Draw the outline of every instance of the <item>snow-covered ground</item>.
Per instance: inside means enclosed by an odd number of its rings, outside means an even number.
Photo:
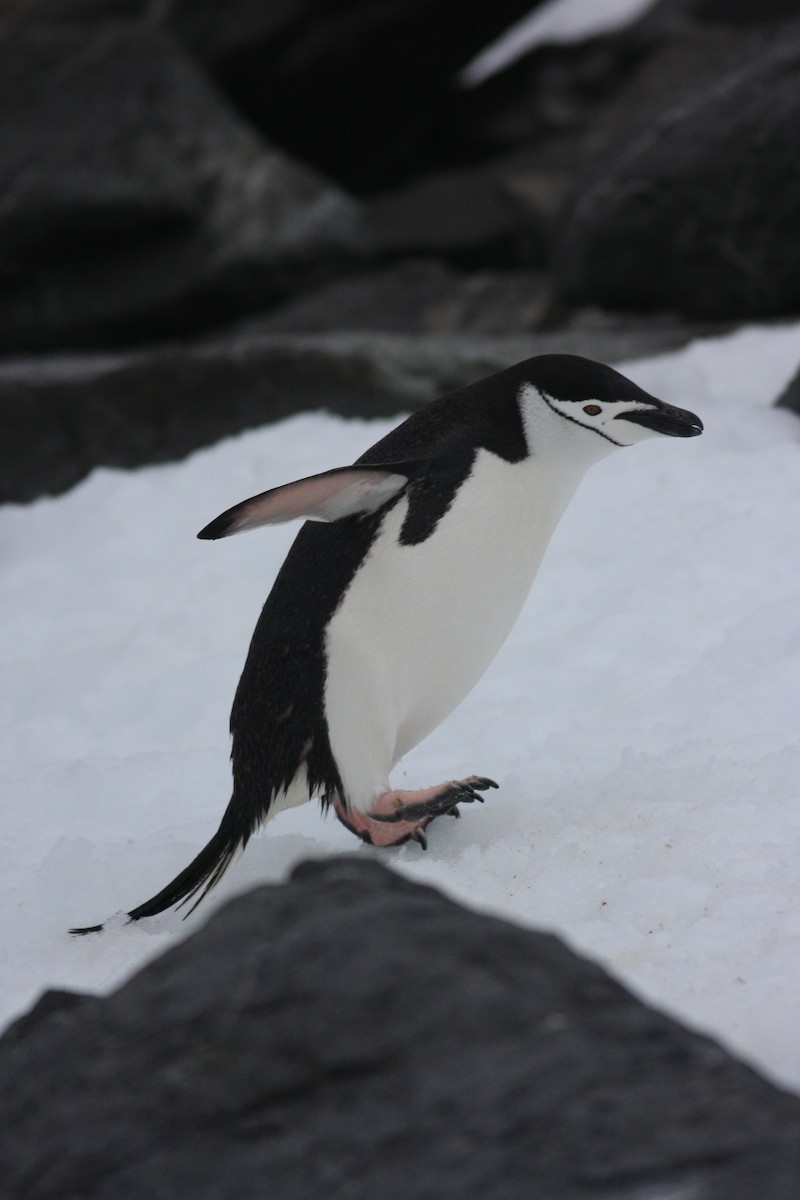
[[[722,1040],[783,1083],[800,1086],[800,722],[800,420],[770,405],[800,361],[800,325],[741,333],[628,367],[630,376],[657,395],[700,413],[707,427],[701,439],[653,441],[619,452],[592,469],[557,532],[523,616],[496,663],[461,708],[399,767],[397,783],[422,784],[476,771],[498,779],[500,791],[431,828],[427,854],[413,844],[382,855],[399,870],[478,907],[559,932],[644,996]],[[279,881],[305,855],[374,854],[312,805],[283,814],[255,839],[215,892],[184,924],[176,913],[76,940],[66,928],[99,920],[147,899],[188,862],[214,830],[229,795],[227,714],[254,622],[295,528],[264,529],[218,543],[198,542],[194,532],[230,504],[275,483],[351,460],[390,425],[309,414],[227,441],[180,464],[128,472],[100,470],[65,497],[0,510],[0,588],[2,592],[2,1009],[3,1021],[25,1009],[45,986],[106,991],[204,920],[225,898],[260,881]]]

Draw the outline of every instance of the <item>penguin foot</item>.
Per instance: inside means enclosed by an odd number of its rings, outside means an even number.
[[[396,790],[386,792],[376,798],[368,813],[348,806],[335,793],[331,798],[337,818],[350,831],[367,843],[383,847],[400,845],[409,840],[415,840],[423,849],[427,848],[426,828],[436,817],[444,815],[459,817],[458,803],[484,802],[480,791],[498,787],[497,783],[485,777],[471,776],[463,780],[454,780],[426,789],[416,791]]]
[[[392,824],[413,821],[431,820],[440,815],[449,814],[458,815],[457,805],[461,803],[483,802],[483,798],[479,793],[490,788],[498,788],[498,783],[486,777],[470,776],[463,780],[450,780],[443,784],[416,792],[399,790],[385,793],[375,801],[369,815],[375,821]]]
[[[423,820],[383,824],[371,815],[352,808],[345,807],[342,801],[337,797],[334,801],[334,810],[340,823],[366,843],[380,847],[399,846],[410,840],[416,841],[423,849],[427,849],[427,840],[424,830],[433,818],[430,816]]]

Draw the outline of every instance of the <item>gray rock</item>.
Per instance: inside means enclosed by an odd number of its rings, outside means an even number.
[[[347,416],[388,416],[413,409],[442,394],[539,353],[579,353],[595,359],[618,361],[683,344],[695,331],[692,327],[626,319],[617,324],[585,313],[569,328],[500,337],[479,336],[470,332],[431,336],[364,332],[297,334],[263,332],[256,321],[212,338],[117,354],[21,359],[0,364],[0,502],[21,502],[68,489],[98,465],[124,467],[174,460],[221,438],[308,409],[325,409]],[[468,307],[468,298],[455,296],[450,309],[442,308],[452,323],[454,309]]]
[[[386,255],[434,255],[461,265],[508,266],[540,265],[545,259],[545,226],[533,207],[519,202],[500,171],[487,167],[456,169],[428,175],[370,200],[368,208],[368,222],[378,251]]]
[[[7,1046],[25,1039],[35,1030],[43,1026],[53,1027],[65,1013],[70,1012],[81,1006],[96,1007],[99,999],[91,994],[72,992],[60,989],[51,989],[42,993],[31,1009],[18,1018],[5,1030],[3,1037]]]
[[[543,275],[525,270],[462,272],[437,260],[414,259],[376,268],[331,282],[297,296],[252,324],[269,333],[312,333],[336,330],[366,330],[433,335],[469,333],[484,337],[527,335],[541,326],[549,310],[549,293]]]
[[[301,865],[286,886],[261,888],[226,905],[200,932],[173,948],[106,999],[81,998],[71,1007],[61,998],[0,1040],[0,1151],[6,1200],[137,1200],[153,1197],[194,1200],[476,1200],[545,1197],[549,1200],[796,1200],[800,1184],[800,1099],[779,1091],[716,1045],[641,1003],[597,966],[576,956],[556,938],[466,911],[431,889],[407,882],[361,855]]]
[[[88,30],[115,16],[169,32],[205,64],[241,113],[270,138],[302,161],[312,162],[349,186],[382,187],[419,168],[420,158],[436,163],[448,139],[437,135],[451,101],[453,76],[468,60],[542,0],[496,0],[491,4],[464,3],[459,0],[317,0],[170,0],[13,0],[11,20],[24,14],[27,23],[64,20]]]
[[[523,340],[479,343],[472,339],[418,340],[388,337],[284,337],[236,330],[217,339],[113,355],[70,356],[20,360],[0,365],[0,422],[5,422],[0,448],[0,502],[30,500],[43,493],[57,493],[73,485],[97,465],[127,467],[176,459],[219,438],[308,409],[323,408],[346,415],[389,415],[418,406],[440,393],[504,367],[525,356]]]
[[[35,25],[0,31],[0,107],[5,122],[0,157],[0,351],[107,343],[198,327],[220,317],[267,303],[362,252],[363,232],[358,204],[317,174],[264,143],[231,109],[178,46],[151,30],[119,23],[88,28]]]
[[[584,157],[581,141],[587,131],[601,118],[604,109],[627,83],[636,65],[668,35],[663,19],[656,24],[651,21],[646,32],[640,33],[640,22],[626,29],[582,41],[562,44],[541,43],[484,81],[469,83],[454,96],[451,120],[454,127],[452,135],[460,145],[482,147],[482,157],[494,159],[504,154],[527,154],[531,171],[556,167],[572,176]]]
[[[797,0],[690,0],[690,7],[693,14],[699,20],[724,24],[762,24],[769,21],[785,20],[797,16]]]
[[[214,62],[258,44],[261,48],[282,37],[297,23],[307,20],[313,12],[314,0],[273,0],[268,5],[261,0],[227,0],[223,7],[218,0],[139,0],[17,0],[9,15],[9,21],[26,26],[57,24],[79,26],[85,30],[120,21],[167,32],[203,61]]]
[[[258,41],[215,65],[218,78],[239,109],[279,143],[361,194],[385,188],[422,170],[437,169],[448,146],[447,119],[455,75],[475,54],[543,0],[496,0],[491,5],[460,0],[346,0],[313,0],[287,22],[281,37],[267,43]]]
[[[758,29],[706,29],[671,41],[668,48],[653,57],[618,100],[618,120],[606,130],[605,147],[576,186],[575,198],[563,223],[555,257],[556,282],[562,294],[570,301],[631,308],[673,308],[696,317],[746,317],[792,312],[800,308],[800,175],[797,170],[797,130],[800,125],[800,21]]]
[[[312,334],[336,331],[417,334],[427,338],[471,334],[484,339],[532,338],[536,348],[531,353],[563,352],[619,361],[675,349],[696,337],[721,333],[730,328],[730,322],[690,322],[675,313],[623,313],[595,308],[561,310],[554,301],[546,274],[522,270],[462,272],[439,261],[417,259],[374,268],[327,283],[306,292],[262,316],[248,319],[240,328],[254,332],[274,334]]]

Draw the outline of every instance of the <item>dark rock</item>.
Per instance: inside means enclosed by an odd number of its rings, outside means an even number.
[[[540,328],[550,305],[544,276],[527,270],[462,273],[436,260],[407,260],[331,282],[297,297],[257,321],[257,328],[270,333],[313,333],[337,330],[365,330],[433,335],[471,333],[484,337],[522,336]]]
[[[347,416],[388,416],[413,409],[442,394],[539,353],[575,353],[606,361],[619,361],[680,346],[698,331],[689,326],[627,317],[615,325],[608,317],[581,313],[572,327],[501,337],[479,336],[471,332],[433,336],[357,332],[301,335],[261,332],[257,322],[201,342],[178,343],[122,354],[41,358],[0,364],[0,502],[19,502],[66,490],[98,466],[131,467],[177,459],[220,438],[308,409],[326,409]],[[455,293],[450,313],[467,311],[468,299]]]
[[[454,77],[461,67],[513,22],[536,7],[540,0],[495,0],[494,4],[466,3],[459,0],[341,0],[333,5],[324,0],[301,4],[279,38],[259,41],[213,65],[219,81],[238,106],[256,125],[303,160],[309,161],[357,192],[381,189],[419,171],[423,162],[434,163],[426,149],[429,134],[445,119]],[[333,99],[335,119],[330,119]]]
[[[269,5],[260,0],[227,0],[222,7],[217,0],[171,0],[167,3],[155,3],[151,0],[14,0],[8,19],[19,25],[69,24],[87,29],[106,23],[121,20],[149,28],[159,28],[170,33],[200,59],[213,62],[245,49],[255,42],[267,43],[284,35],[287,29],[310,15],[314,0],[270,0]]]
[[[639,26],[573,43],[538,45],[486,79],[472,81],[469,72],[451,102],[448,134],[464,154],[481,152],[483,158],[526,148],[533,168],[557,153],[560,167],[574,172],[582,153],[576,142],[597,119],[602,108],[613,100],[637,66],[667,35],[660,23],[641,34]]]
[[[603,349],[608,359],[617,363],[676,350],[697,338],[719,336],[733,331],[737,326],[737,322],[713,321],[690,321],[675,313],[665,312],[650,313],[615,311],[593,307],[586,307],[571,311],[563,327],[554,329],[549,335],[558,338],[568,336],[575,345],[583,345],[584,349],[566,352],[582,353],[589,357],[604,359]]]
[[[516,270],[542,269],[548,265],[556,224],[572,188],[576,161],[586,147],[571,135],[551,138],[487,159],[476,165],[425,175],[400,188],[369,199],[366,203],[368,225],[372,233],[375,252],[388,256],[435,256],[461,268]]]
[[[391,256],[432,254],[464,266],[528,266],[541,264],[545,257],[545,227],[531,207],[518,202],[500,173],[485,167],[447,171],[424,177],[392,192],[373,198],[368,206],[368,221],[378,251]]]
[[[354,857],[303,864],[283,887],[263,887],[226,905],[202,930],[149,965],[110,997],[41,1022],[23,1038],[0,1040],[0,1124],[4,1196],[11,1200],[132,1200],[147,1197],[385,1200],[433,1199],[587,1200],[591,1197],[700,1197],[717,1200],[795,1200],[800,1179],[800,1100],[770,1085],[715,1044],[639,1002],[599,967],[574,955],[557,939],[462,909],[433,890],[405,881],[374,862]]]
[[[557,162],[558,154],[548,155],[546,145],[538,145],[533,152],[528,151],[510,156],[498,168],[501,172],[506,192],[543,233],[543,261],[549,265],[556,224],[572,188],[575,158],[580,148],[569,136],[557,144],[559,152],[563,149],[562,162]]]
[[[790,19],[798,15],[797,0],[691,0],[691,10],[698,20],[726,24],[761,24],[771,21]]]
[[[263,142],[230,109],[179,48],[157,33],[116,23],[89,31],[73,27],[25,27],[0,33],[0,105],[5,119],[0,151],[0,351],[111,343],[195,328],[280,296],[360,252],[362,237],[358,206],[338,189]]]
[[[28,23],[56,20],[93,27],[114,15],[166,30],[206,64],[229,97],[250,122],[291,153],[355,188],[380,187],[418,169],[426,133],[444,118],[457,69],[541,0],[497,0],[491,5],[449,0],[314,0],[174,0],[168,3],[138,0],[16,0]]]
[[[253,317],[240,327],[251,332],[275,334],[311,334],[337,331],[418,334],[433,337],[472,334],[485,339],[533,338],[531,353],[564,352],[619,361],[676,349],[696,337],[726,332],[731,324],[721,322],[689,323],[676,314],[621,313],[597,309],[559,310],[553,301],[545,274],[521,270],[461,272],[436,260],[407,260],[333,281],[303,294],[261,317]]]
[[[797,0],[656,0],[629,28],[635,39],[641,38],[658,40],[676,33],[685,33],[703,24],[736,27],[752,27],[790,20],[798,15]]]
[[[26,1038],[35,1030],[39,1030],[45,1024],[52,1028],[55,1024],[60,1023],[63,1016],[79,1007],[96,1006],[99,1002],[97,997],[89,994],[71,992],[58,989],[52,989],[43,993],[30,1010],[12,1022],[4,1032],[2,1037],[9,1044]]]
[[[557,281],[562,294],[571,301],[632,308],[674,308],[693,316],[729,318],[787,313],[800,308],[800,174],[797,170],[797,130],[800,123],[800,21],[768,30],[722,30],[711,27],[674,41],[650,60],[618,100],[618,118],[602,152],[576,187],[575,199],[562,226],[556,258]]]
[[[166,28],[200,59],[210,65],[223,64],[233,71],[240,55],[251,56],[254,48],[266,49],[285,37],[297,24],[315,20],[314,0],[244,0],[227,0],[221,5],[218,0],[170,0],[169,4],[159,5],[158,17]],[[152,13],[154,7],[151,0],[139,0],[140,7]]]
[[[800,416],[800,365],[797,371],[775,402],[776,406],[786,408],[794,412]]]
[[[306,409],[323,408],[346,415],[382,416],[419,406],[434,396],[504,367],[525,356],[523,340],[481,343],[473,338],[428,344],[415,339],[269,336],[246,330],[199,343],[169,345],[135,353],[16,361],[0,366],[0,422],[5,422],[0,448],[0,502],[28,500],[67,489],[99,465],[125,467],[177,459],[220,438]]]

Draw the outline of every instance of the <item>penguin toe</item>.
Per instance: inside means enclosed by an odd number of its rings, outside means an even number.
[[[337,818],[346,828],[367,844],[380,847],[399,846],[410,840],[427,849],[426,827],[439,816],[461,817],[457,805],[465,803],[484,802],[480,792],[499,785],[487,777],[473,775],[461,780],[451,780],[433,787],[416,791],[391,791],[382,794],[375,799],[369,811],[362,811],[343,802],[338,794],[332,795],[331,800]]]
[[[387,812],[378,812],[373,809],[370,814],[371,819],[384,823],[393,823],[413,821],[430,820],[442,815],[453,813],[459,803],[484,802],[480,792],[492,788],[497,788],[498,784],[487,777],[470,776],[463,780],[452,780],[438,787],[417,793],[411,792],[405,793],[411,802],[399,805]]]
[[[477,776],[470,776],[465,780],[460,782],[470,786],[474,789],[478,790],[499,789],[498,783],[490,778]]]

